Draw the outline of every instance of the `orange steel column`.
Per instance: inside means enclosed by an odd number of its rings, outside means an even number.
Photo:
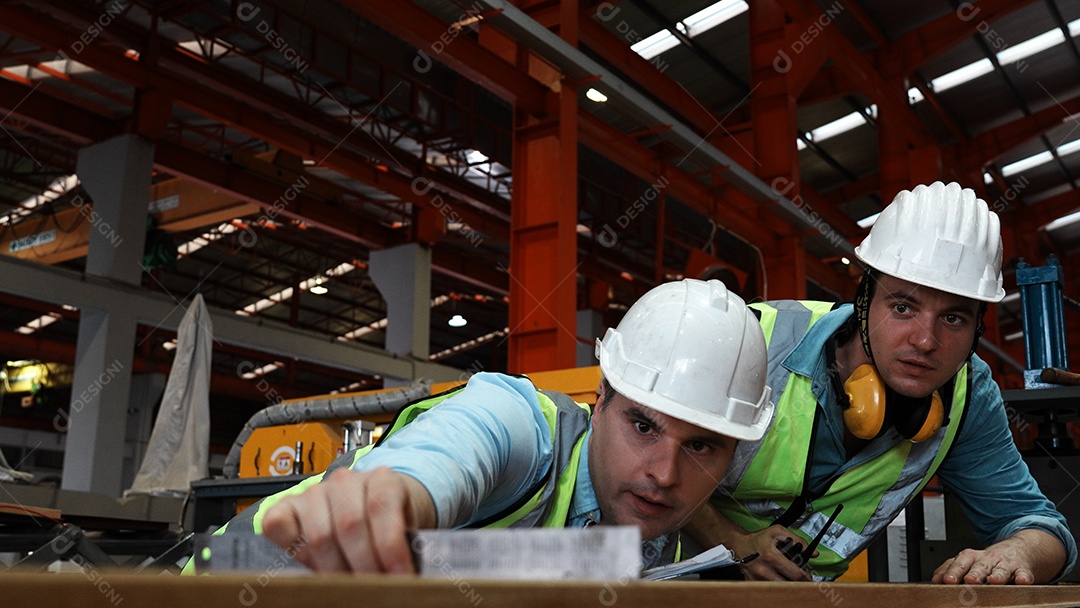
[[[798,204],[805,204],[799,195],[800,179],[796,144],[797,130],[796,114],[797,106],[789,78],[794,62],[800,60],[787,43],[785,12],[775,0],[757,0],[749,3],[749,18],[752,90],[751,105],[754,139],[755,170],[764,181],[772,186],[777,196],[784,196]],[[802,236],[795,233],[778,238],[766,259],[769,299],[806,298],[806,272],[802,249]],[[772,215],[770,211],[763,210],[759,213]],[[776,217],[762,218],[775,221]]]
[[[558,84],[557,106],[550,116],[537,118],[520,109],[515,109],[510,250],[510,279],[508,370],[512,374],[574,367],[576,362],[577,233],[578,187],[578,105],[575,87],[564,79]],[[577,0],[563,0],[560,4],[560,33],[567,41],[577,46]],[[526,62],[525,50],[519,49],[519,57]]]

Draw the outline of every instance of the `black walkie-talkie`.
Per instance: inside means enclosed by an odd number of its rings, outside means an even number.
[[[780,542],[777,546],[786,557],[801,568],[806,569],[810,559],[827,530],[831,527],[842,510],[843,503],[837,505],[833,512],[819,532],[804,550],[801,543],[796,543],[789,537]]]

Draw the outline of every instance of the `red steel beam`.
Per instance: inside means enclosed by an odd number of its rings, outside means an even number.
[[[1051,222],[1064,216],[1080,210],[1080,190],[1073,189],[1027,206],[1012,205],[1001,213],[1003,217],[1002,225],[1009,224],[1018,232],[1033,232],[1042,228]]]
[[[864,92],[879,105],[879,113],[894,112],[909,142],[917,147],[933,144],[933,138],[925,127],[916,117],[906,102],[906,89],[900,81],[886,79],[871,61],[854,47],[823,12],[817,6],[802,0],[779,0],[785,11],[797,22],[817,25],[818,36],[809,43],[810,45],[822,43],[826,45],[828,55],[833,58],[836,67],[846,72],[859,89]]]
[[[131,59],[102,45],[87,45],[77,57],[80,62],[138,88],[154,88],[172,97],[178,104],[305,158],[322,159],[322,164],[402,199],[422,205],[432,205],[432,195],[419,195],[412,179],[402,175],[378,169],[368,161],[368,155],[354,153],[347,139],[354,129],[345,123],[316,124],[313,115],[294,113],[286,120],[280,119],[281,109],[265,102],[277,94],[262,87],[241,86],[244,79],[234,73],[221,73],[217,67],[201,63],[172,49],[162,48],[158,51],[160,61],[186,66],[187,70],[198,73],[198,78],[186,78]],[[40,14],[0,3],[0,22],[21,38],[47,48],[64,49],[78,38],[79,32],[42,20]],[[488,215],[477,212],[463,201],[453,199],[445,192],[439,202],[450,206],[468,225],[481,232],[506,238],[506,228]],[[251,102],[255,106],[237,103],[238,98]],[[431,174],[432,180],[439,180],[439,175]],[[168,40],[160,40],[160,44],[169,44]],[[296,103],[291,100],[277,103]]]
[[[441,62],[481,86],[533,115],[547,114],[552,91],[491,51],[471,41],[467,35],[440,20],[408,0],[385,2],[374,0],[340,0],[342,4],[366,19],[416,47],[421,53],[413,63],[422,67],[433,60]]]
[[[1031,139],[1039,136],[1067,122],[1077,124],[1080,113],[1080,95],[1062,103],[1056,103],[1036,113],[1015,120],[979,134],[970,140],[953,145],[948,149],[954,156],[960,167],[967,171],[978,171],[1000,156]]]
[[[274,203],[290,185],[246,170],[240,166],[214,159],[166,140],[157,140],[155,152],[155,168],[208,187],[228,192],[240,199],[257,205],[265,211],[302,220],[347,240],[372,248],[380,248],[398,243],[400,237],[391,231],[379,227],[376,223],[301,191],[282,209],[275,208]],[[23,103],[32,89],[9,81],[0,80],[0,112],[81,144],[109,139],[121,132],[118,125],[80,107],[37,94],[30,103]],[[444,248],[436,248],[433,257],[433,269],[495,293],[507,294],[507,280],[505,274],[489,267],[462,260]],[[383,179],[382,183],[396,183],[399,187],[412,188],[404,178],[375,171],[374,177]],[[503,233],[509,232],[503,224]]]
[[[510,246],[510,278],[508,355],[507,368],[512,374],[571,368],[576,366],[577,336],[576,302],[578,269],[577,254],[578,178],[578,107],[576,87],[564,80],[556,99],[558,112],[547,118],[539,119],[523,108],[514,109],[513,188]],[[560,32],[568,43],[576,45],[578,13],[576,0],[560,0]],[[528,61],[519,50],[521,61]]]
[[[988,23],[1034,3],[1038,0],[982,0],[976,3],[964,2],[954,11],[903,35],[890,45],[876,52],[874,62],[889,79],[898,79],[913,72],[968,38],[989,27]]]

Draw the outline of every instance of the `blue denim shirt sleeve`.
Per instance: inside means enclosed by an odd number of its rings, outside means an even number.
[[[943,482],[955,491],[978,537],[989,544],[1000,541],[1023,529],[1038,529],[1057,537],[1067,551],[1067,563],[1061,575],[1071,570],[1077,559],[1077,547],[1064,518],[1044,495],[1021,458],[1011,435],[999,388],[992,378],[986,363],[974,355],[972,365],[971,393],[966,418],[953,447],[937,472]]]
[[[463,391],[420,416],[354,464],[353,471],[366,471],[382,465],[415,478],[430,492],[435,504],[439,528],[459,527],[497,513],[508,507],[545,476],[552,461],[552,437],[533,385],[526,379],[497,374],[483,373],[473,376]]]

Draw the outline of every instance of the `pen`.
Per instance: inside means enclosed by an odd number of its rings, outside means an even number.
[[[742,558],[735,560],[735,564],[744,565],[758,558],[760,554],[756,552],[748,555]]]

